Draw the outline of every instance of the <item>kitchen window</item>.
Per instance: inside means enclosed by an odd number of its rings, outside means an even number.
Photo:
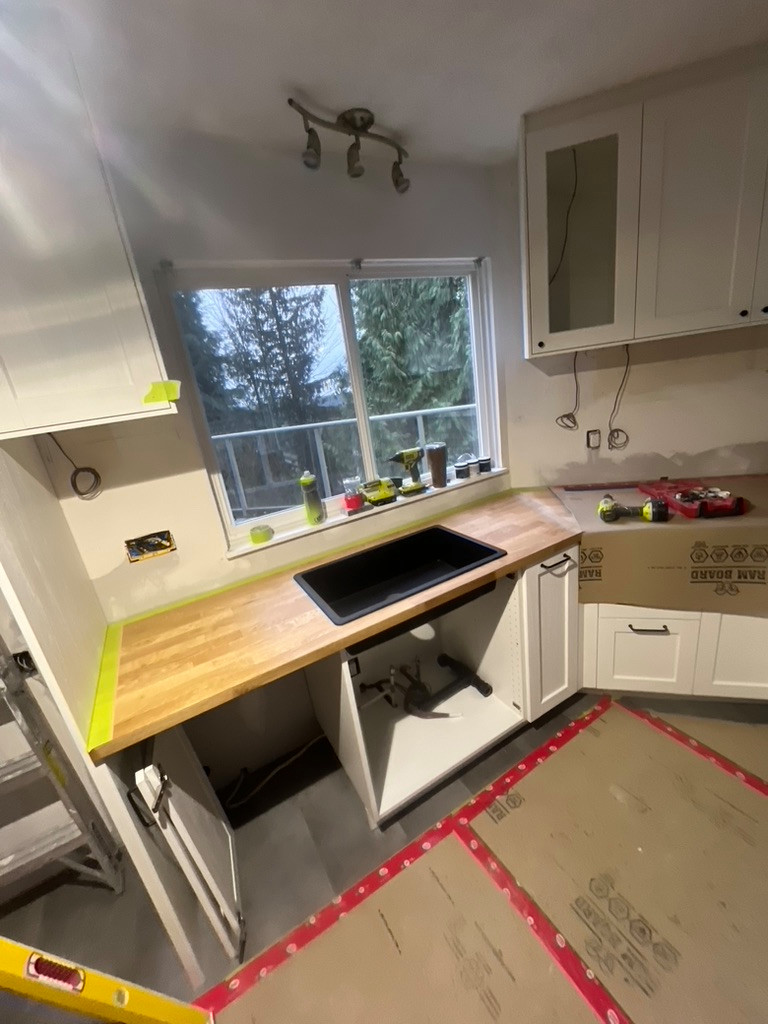
[[[403,476],[404,470],[390,459],[398,450],[435,441],[446,441],[449,465],[466,452],[498,458],[495,376],[487,326],[489,321],[487,269],[478,261],[384,263],[366,261],[353,266],[336,264],[174,268],[167,271],[174,313],[199,398],[213,485],[232,544],[244,540],[255,523],[268,522],[277,530],[305,526],[299,478],[305,470],[313,473],[332,513],[346,477]]]

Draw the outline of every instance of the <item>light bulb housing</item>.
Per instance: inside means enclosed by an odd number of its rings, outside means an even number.
[[[392,164],[392,182],[398,194],[403,194],[409,190],[411,184],[410,179],[406,178],[403,173],[401,163],[398,159]]]
[[[356,138],[347,151],[347,173],[352,178],[360,178],[364,173],[365,169],[360,160],[360,141]]]
[[[310,169],[315,170],[319,169],[321,162],[321,145],[318,133],[314,128],[307,128],[307,143],[302,155],[302,160],[305,166]]]

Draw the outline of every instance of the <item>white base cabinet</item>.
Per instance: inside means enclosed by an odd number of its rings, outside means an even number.
[[[768,639],[768,618],[643,608],[617,605],[584,605],[582,609],[582,686],[601,690],[768,700],[768,658],[765,653]]]
[[[693,693],[699,628],[699,619],[655,612],[651,614],[646,608],[641,615],[632,613],[618,617],[601,616],[599,620],[597,650],[597,671],[601,687],[620,690],[641,690],[646,692],[688,694]]]
[[[768,618],[702,613],[695,693],[730,698],[768,699]]]
[[[493,589],[415,626],[410,624],[317,663],[305,671],[317,719],[328,737],[366,809],[371,827],[375,827],[524,723],[536,719],[578,690],[578,609],[577,592],[578,550],[577,546],[525,571],[521,577],[499,579]],[[453,672],[437,663],[441,652],[464,664],[494,691],[485,697],[470,685],[442,702],[436,709],[451,716],[433,720],[406,713],[400,698],[393,707],[375,685],[389,680],[393,668],[399,682],[406,682],[400,668],[404,665],[411,673],[418,658],[423,683],[434,693],[452,681]]]
[[[372,828],[524,723],[522,681],[519,665],[519,619],[514,580],[501,579],[494,590],[409,629],[376,637],[316,664],[305,671],[316,715],[365,807]],[[438,719],[423,718],[405,712],[401,695],[393,707],[375,684],[388,681],[393,668],[398,682],[407,685],[401,667],[414,674],[417,658],[422,680],[433,693],[452,682],[454,672],[437,664],[441,652],[462,663],[494,689],[487,697],[470,685],[443,702],[435,710],[451,716]]]

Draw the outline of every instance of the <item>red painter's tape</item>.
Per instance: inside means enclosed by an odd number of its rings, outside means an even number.
[[[216,1015],[317,938],[381,888],[389,881],[408,868],[452,833],[452,829],[445,821],[439,823],[372,872],[269,948],[250,961],[234,974],[198,998],[193,1005]]]
[[[521,887],[470,827],[457,823],[454,827],[454,833],[471,855],[506,897],[511,906],[526,922],[533,933],[549,955],[557,964],[599,1019],[610,1024],[632,1024],[630,1019],[604,987],[592,971],[539,907]]]
[[[618,703],[622,710],[646,723],[664,735],[674,740],[689,750],[715,765],[723,771],[764,796],[768,796],[768,782],[753,774],[706,745],[673,726],[664,720],[644,710],[626,707]]]
[[[479,794],[452,815],[448,821],[457,825],[466,825],[484,811],[499,797],[504,795],[519,782],[602,716],[612,705],[611,697],[604,697],[596,705],[577,720],[571,722],[554,736],[506,772]]]

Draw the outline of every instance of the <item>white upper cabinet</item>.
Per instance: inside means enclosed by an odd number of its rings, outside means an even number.
[[[528,116],[524,122],[523,254],[527,277],[526,357],[530,357],[768,322],[768,68],[703,80],[700,72],[680,73],[676,80],[691,83],[672,92],[662,92],[663,79],[621,89],[624,105],[611,108],[609,95],[579,102],[575,107],[588,115],[560,122],[555,110]]]
[[[761,234],[760,238],[754,288],[750,313],[750,321],[768,324],[768,182],[767,180],[763,208]]]
[[[144,403],[152,384],[166,377],[122,236],[61,20],[32,4],[3,6],[3,42],[0,65],[3,87],[0,99],[0,438],[168,411],[169,401]]]
[[[637,270],[636,338],[641,338],[729,326],[753,319],[753,292],[768,156],[768,76],[763,71],[707,84],[650,100],[644,105],[641,192]]]
[[[638,103],[563,124],[531,131],[526,135],[527,233],[530,303],[527,342],[527,355],[585,348],[633,339],[634,325],[642,108]]]

